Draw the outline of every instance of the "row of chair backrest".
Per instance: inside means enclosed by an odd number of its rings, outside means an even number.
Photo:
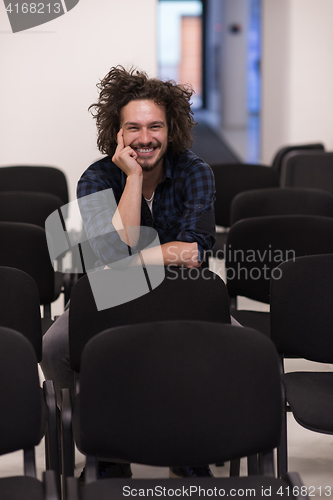
[[[268,304],[270,303],[270,284],[271,278],[278,280],[280,276],[277,266],[284,261],[307,255],[328,254],[333,254],[333,217],[327,217],[299,215],[256,217],[241,220],[232,225],[228,233],[226,245],[224,251],[227,289],[232,300],[231,313],[240,323],[257,329],[269,336],[269,313],[258,311],[237,310],[237,297],[242,296],[250,299]]]
[[[229,232],[217,233],[217,243],[212,253],[215,257],[225,258],[227,287],[234,308],[236,296],[242,296],[269,304],[270,300],[269,293],[271,273],[279,263],[292,257],[332,252],[333,190],[330,181],[333,189],[333,153],[326,153],[321,143],[284,148],[277,154],[271,168],[257,165],[222,165],[214,168],[216,183],[216,222],[220,225],[230,226]],[[233,309],[233,313],[240,322],[269,334],[269,314],[251,311],[239,311]],[[295,175],[289,175],[290,187],[281,187],[278,174],[285,171],[288,164]],[[298,186],[297,178],[301,176],[300,171],[304,173],[305,181]],[[220,209],[228,217],[220,219]],[[253,189],[254,182],[258,182],[257,189]],[[242,176],[238,182],[238,175]]]
[[[244,191],[259,189],[266,189],[275,187],[314,188],[320,189],[330,192],[333,196],[333,153],[325,152],[323,144],[313,144],[295,145],[282,148],[276,155],[271,166],[251,164],[228,164],[214,165],[212,168],[215,176],[216,192],[215,213],[217,226],[227,227],[231,226],[230,217],[231,203],[235,196]]]
[[[306,188],[268,188],[266,189],[260,189],[244,191],[236,195],[231,204],[230,224],[232,225],[242,219],[267,216],[296,215],[312,215],[329,217],[333,217],[333,195],[326,191],[318,189]]]
[[[16,166],[0,167],[0,192],[22,192],[47,193],[57,197],[61,200],[63,205],[67,204],[69,200],[68,187],[67,180],[65,174],[58,168],[46,166]]]
[[[45,220],[53,212],[68,202],[68,188],[66,178],[61,170],[51,167],[15,166],[0,168],[0,301],[1,383],[0,454],[24,449],[24,476],[0,479],[0,498],[33,498],[40,499],[49,498],[60,499],[60,473],[58,419],[54,387],[52,381],[45,381],[41,390],[39,382],[38,365],[42,358],[42,335],[52,323],[50,314],[41,319],[40,305],[50,312],[50,303],[56,299],[60,292],[61,284],[55,284],[55,276],[47,250],[45,227]],[[42,483],[36,478],[35,449],[45,435],[45,470]]]
[[[36,282],[39,291],[40,303],[44,308],[43,332],[51,325],[51,303],[56,300],[63,289],[64,283],[64,278],[62,274],[53,270],[47,248],[45,229],[45,221],[48,216],[61,208],[68,205],[68,188],[66,176],[60,169],[52,167],[34,166],[0,167],[0,237],[3,244],[0,250],[0,265],[18,268],[30,274]],[[59,260],[58,265],[62,262]]]

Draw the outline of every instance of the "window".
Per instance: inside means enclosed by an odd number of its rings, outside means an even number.
[[[183,84],[191,84],[195,92],[192,98],[193,107],[198,108],[202,107],[203,98],[202,79],[202,30],[203,28],[202,17],[203,8],[201,0],[160,0],[158,6],[158,65],[159,77],[163,80],[171,79]]]

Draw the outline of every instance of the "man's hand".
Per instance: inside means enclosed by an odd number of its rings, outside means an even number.
[[[142,175],[142,169],[136,160],[137,154],[130,146],[124,147],[123,131],[122,127],[117,134],[117,147],[115,153],[112,158],[112,160],[128,177],[132,175]]]

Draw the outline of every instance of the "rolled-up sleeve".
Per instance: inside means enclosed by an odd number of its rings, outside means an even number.
[[[94,178],[91,178],[89,183],[84,182],[82,186],[78,185],[78,203],[86,235],[93,250],[100,263],[104,264],[108,264],[127,257],[131,254],[128,245],[122,241],[112,222],[113,217],[117,209],[117,203],[114,196],[113,190],[110,188],[102,190]]]
[[[183,211],[181,219],[180,230],[176,240],[186,242],[198,242],[199,261],[203,260],[205,252],[213,247],[216,239],[215,230],[215,216],[214,212],[215,192],[215,184],[213,172],[207,164],[203,163],[199,163],[192,167],[186,176],[183,188]]]

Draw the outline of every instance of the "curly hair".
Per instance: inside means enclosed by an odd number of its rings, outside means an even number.
[[[191,85],[178,85],[172,80],[164,81],[154,78],[149,78],[145,72],[132,68],[128,71],[119,65],[112,68],[109,72],[96,86],[100,91],[98,103],[92,104],[88,109],[93,109],[92,114],[96,121],[98,132],[97,144],[100,151],[110,156],[113,155],[117,146],[116,137],[120,127],[120,117],[122,108],[133,100],[147,99],[152,100],[156,103],[165,107],[168,131],[169,147],[173,154],[178,154],[189,148],[193,143],[191,132],[192,128],[196,123],[193,118],[193,114],[190,104],[190,99],[193,93]]]

